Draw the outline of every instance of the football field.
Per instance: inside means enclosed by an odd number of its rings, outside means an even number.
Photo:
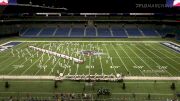
[[[31,76],[51,76],[64,75],[62,76],[69,75],[111,75],[118,76],[116,75],[133,76],[170,77],[180,77],[180,54],[177,52],[161,44],[162,41],[105,41],[11,41],[7,43],[13,43],[13,44],[18,42],[18,44],[1,52],[0,53],[0,75],[11,76],[24,76],[22,75]],[[39,49],[30,48],[32,47],[38,48]],[[45,50],[44,52],[41,50]],[[81,61],[83,62],[76,62]],[[59,56],[56,55],[59,54]]]

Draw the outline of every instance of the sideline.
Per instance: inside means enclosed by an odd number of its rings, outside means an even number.
[[[21,80],[25,80],[23,79],[30,80],[56,80],[57,77],[55,76],[12,76],[0,75],[0,79],[5,80],[3,79],[8,79],[15,80],[13,79],[19,80],[17,79]],[[126,76],[122,78],[124,79],[122,80],[161,80],[176,81],[180,81],[180,77],[151,77],[137,76]],[[62,77],[61,80],[70,80],[73,78],[70,79]],[[81,79],[83,79],[82,77]]]

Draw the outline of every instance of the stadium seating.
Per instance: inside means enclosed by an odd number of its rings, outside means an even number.
[[[157,32],[152,28],[141,28],[140,30],[142,31],[145,36],[159,36],[158,32]]]
[[[25,28],[21,29],[19,33],[21,34],[22,37],[26,32],[26,31],[30,30],[28,28]]]
[[[72,28],[70,36],[73,37],[84,37],[84,28]]]
[[[168,34],[173,32],[174,31],[170,28],[160,28],[162,29],[157,29],[157,30],[162,37],[164,37]]]
[[[56,32],[55,33],[54,37],[68,37],[70,31],[70,27],[66,27],[62,28],[58,28]]]
[[[39,37],[52,37],[53,34],[56,28],[43,28],[45,29],[41,30],[38,36]]]
[[[41,28],[28,28],[30,29],[26,29],[28,30],[24,33],[23,34],[24,37],[34,37],[40,32]]]
[[[35,27],[25,28],[20,31],[20,35],[23,37],[116,37],[120,38],[137,37],[158,37],[162,36],[163,37],[167,35],[165,34],[172,33],[173,31],[173,29],[169,28],[157,28],[145,27],[137,28],[136,26],[132,27],[133,26],[125,28],[117,26],[113,26],[110,28],[106,26],[102,26],[98,27],[92,26],[89,27],[89,26],[85,28],[84,26],[77,26],[73,27],[69,26],[63,26],[61,27]]]
[[[137,29],[139,28],[126,28],[126,30],[129,36],[143,36],[139,30]]]
[[[111,29],[114,37],[127,38],[128,37],[123,28],[117,27],[112,27]]]
[[[85,30],[85,36],[88,37],[96,37],[97,32],[96,34],[96,28],[94,27],[87,27]]]
[[[110,28],[99,28],[97,29],[98,35],[98,37],[112,37],[112,35],[109,29]]]

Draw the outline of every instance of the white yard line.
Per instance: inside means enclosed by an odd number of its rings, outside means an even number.
[[[63,75],[64,75],[67,68],[65,67],[64,66]]]
[[[86,43],[92,42],[90,43],[97,42],[101,42],[106,43],[113,42],[117,43],[118,42],[124,42],[131,43],[129,42],[138,43],[154,43],[167,42],[172,42],[170,41],[107,41],[109,40],[105,41],[70,41],[72,40],[66,41],[22,41],[18,40],[20,41],[16,40],[18,41],[8,41],[11,42],[38,42],[36,43],[41,42],[47,43],[50,42],[65,42],[63,43],[70,42],[88,42]]]
[[[180,47],[180,45],[176,43],[169,41],[167,42],[169,42],[176,45]]]
[[[172,51],[173,50],[167,47],[168,46],[160,45],[163,46],[164,48],[160,47],[162,50],[166,51],[166,53],[168,53],[173,56],[173,57],[180,58],[180,57],[179,57],[174,54],[171,53],[170,51]],[[164,48],[166,48],[165,50]],[[167,50],[166,50],[167,49]],[[171,57],[172,58],[172,57]]]
[[[79,68],[78,64],[77,63],[75,75],[77,75]]]
[[[11,41],[8,41],[8,42],[1,44],[0,45],[1,46],[5,45],[9,43],[11,43]]]
[[[37,60],[32,64],[24,71],[20,74],[23,75],[35,64],[43,57],[43,54],[41,54],[41,56],[37,59],[39,60]]]
[[[55,65],[54,64],[53,68],[50,69],[54,70],[56,66],[59,62],[61,58],[59,58]],[[47,74],[49,75],[53,72],[51,71]],[[62,53],[63,48],[60,52]],[[57,51],[58,51],[58,50],[57,49]]]
[[[109,51],[106,46],[107,45],[104,45],[108,54],[108,56],[110,56]],[[111,64],[113,67],[114,67],[114,64],[110,58]],[[116,75],[117,75],[117,73],[115,69],[115,68],[113,68]]]
[[[115,43],[120,42],[124,42],[131,43],[129,42],[142,43],[155,43],[164,42],[168,42],[166,41],[91,41],[92,43],[95,42],[101,42],[106,43],[106,42],[108,43],[113,42],[117,42]],[[89,44],[89,41],[8,41],[11,42],[46,42],[44,43],[51,42],[65,42],[63,43],[68,42],[88,42]],[[150,59],[151,59],[155,62],[152,58],[148,56]],[[127,66],[123,63],[122,59],[121,62],[124,64],[122,65]],[[162,60],[159,56],[158,58],[160,58]],[[126,69],[127,71],[127,68],[125,67]],[[7,41],[7,43],[8,43],[8,42]],[[123,50],[123,49],[122,48],[122,50]],[[36,62],[37,62],[37,61],[36,60]],[[172,65],[171,64],[171,66],[172,66]],[[30,65],[30,67],[31,67],[31,66]],[[28,68],[29,68],[29,67],[28,66]],[[178,72],[179,72],[179,71],[178,70]],[[170,74],[170,73],[169,72],[169,74]],[[171,75],[172,75],[172,74],[171,73]]]
[[[137,54],[135,51],[128,46],[127,46],[139,59],[150,69],[153,71],[153,70],[142,58],[138,55]],[[159,76],[156,72],[155,74],[158,76]]]
[[[23,75],[34,65],[44,56],[42,54],[41,57],[32,64],[31,63],[31,67],[30,65],[26,70],[21,73],[21,75]]]
[[[12,74],[12,73],[18,69],[19,68],[16,68],[14,69],[8,73],[8,75]],[[20,64],[22,65],[28,61],[31,57],[30,57],[22,63]]]
[[[36,76],[42,69],[41,67],[34,75]],[[49,61],[48,58],[44,64],[47,64],[48,60]],[[52,57],[51,55],[50,59]]]
[[[91,73],[91,58],[93,57],[89,56],[89,76]],[[90,43],[90,52],[91,50],[91,41]]]
[[[141,54],[142,53],[148,57],[150,60],[151,58],[151,61],[152,61],[158,66],[160,66],[159,62],[158,64],[154,59],[152,59],[152,57],[151,57],[144,52],[142,50],[135,46],[135,48],[137,48],[140,52],[141,50]],[[166,70],[165,69],[166,73],[167,73],[171,76],[173,76],[171,73]],[[158,68],[157,67],[157,69],[158,69]]]
[[[55,76],[10,76],[0,75],[0,79],[9,79],[14,80],[12,79],[20,80],[24,80],[22,79],[27,80],[54,80],[55,78]]]
[[[7,74],[10,75],[11,74],[19,68],[16,68],[12,70]],[[30,57],[22,63],[20,64],[22,65],[28,61],[31,57]]]
[[[10,53],[11,55],[11,52],[7,52],[6,54],[3,54],[3,56],[0,57],[5,57],[9,55]],[[10,57],[8,57],[8,58],[0,62],[0,64],[4,63],[4,61],[8,61],[7,60],[12,58]],[[22,43],[19,44],[11,48],[12,49],[17,46],[21,45]],[[9,43],[11,42],[7,42],[3,44],[2,45],[2,46]],[[18,49],[21,49],[21,47],[18,47]],[[0,44],[0,46],[1,46],[1,45]],[[23,44],[23,46],[24,46],[24,45]],[[0,51],[0,53],[1,53],[1,52]]]
[[[6,58],[8,59],[3,60],[0,64],[2,64],[11,59],[13,58],[11,57]],[[15,56],[14,58],[16,58]]]
[[[3,68],[0,69],[0,71],[4,71],[2,70],[7,69],[7,67],[11,66],[13,64],[19,60],[20,59],[16,59],[8,65]]]
[[[101,55],[100,58],[99,57],[101,67],[102,73],[100,74],[104,75],[104,72],[102,64]],[[97,42],[97,47],[99,47],[99,44]]]
[[[102,72],[101,70],[102,73],[100,74],[104,75],[104,70],[103,69],[102,62],[101,58],[99,58],[101,67]]]
[[[124,49],[120,46],[119,46],[128,57],[132,62],[136,67],[137,65],[131,58]],[[138,67],[138,69],[141,73],[144,77],[145,75]]]
[[[160,59],[165,63],[170,66],[175,70],[180,73],[180,71],[176,68],[175,67],[168,63],[157,55],[153,52],[149,51],[145,46],[144,48],[156,56]]]
[[[59,62],[60,60],[60,58],[59,58],[55,65],[54,65],[52,69],[54,70],[54,69]],[[52,72],[51,69],[48,74],[48,76],[50,76]]]
[[[117,54],[120,61],[121,61],[127,72],[129,72],[130,76],[131,74],[131,72],[130,72],[125,64],[121,58],[121,57],[117,51],[112,44],[111,44],[113,48],[113,49],[116,53]]]
[[[18,59],[14,59],[14,61],[7,66],[5,66],[5,67],[0,69],[0,71],[4,70],[5,69],[13,64],[19,60],[20,60],[19,57]],[[6,62],[8,60],[12,58],[13,57],[8,57],[8,59],[4,61]],[[17,48],[19,49],[20,48],[21,50],[21,47]],[[22,45],[25,46],[25,45],[26,44]],[[18,45],[20,45],[19,43]],[[1,62],[0,64],[2,64]],[[11,53],[10,52],[10,54],[11,54]],[[3,61],[3,63],[4,63],[4,62]]]
[[[63,75],[64,75],[67,68],[65,66],[64,68]],[[69,60],[67,63],[68,66],[69,62]],[[77,65],[79,65],[78,63]]]
[[[159,53],[163,55],[172,61],[173,61],[178,64],[180,64],[180,62],[178,62],[174,60],[168,56],[158,50],[151,46],[148,47],[150,47],[157,51]]]
[[[14,76],[0,75],[0,79],[3,80],[55,80],[56,76]],[[138,80],[139,83],[139,80],[144,80],[142,81],[146,80],[153,81],[151,80],[156,80],[171,81],[180,81],[180,77],[150,77],[146,76],[148,77],[142,76],[127,76],[123,77],[123,80],[134,80],[132,81],[137,80]],[[66,78],[61,78],[64,80],[69,80]]]

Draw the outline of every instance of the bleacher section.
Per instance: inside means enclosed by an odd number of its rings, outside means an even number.
[[[142,31],[145,36],[160,36],[158,32],[155,32],[157,31],[152,28],[141,28],[140,30]]]
[[[128,36],[124,29],[119,27],[112,27],[111,29],[114,37],[127,38],[128,38]]]
[[[99,37],[113,37],[111,33],[109,28],[97,28],[98,36]]]
[[[23,33],[19,33],[22,34],[23,37],[36,37],[39,32],[40,32],[41,28],[30,28],[26,29],[27,30]]]
[[[170,34],[174,31],[173,30],[172,28],[160,28],[162,29],[157,29],[158,33],[163,37],[164,37],[168,34]]]
[[[63,28],[58,28],[56,32],[55,33],[54,37],[68,37],[68,35],[70,31],[70,27],[61,27]]]
[[[84,28],[72,28],[70,36],[73,37],[84,37]]]
[[[97,32],[95,27],[89,27],[85,29],[85,36],[88,37],[96,37],[97,33]]]
[[[25,37],[116,37],[123,38],[140,37],[158,37],[162,36],[162,37],[166,35],[166,34],[171,32],[173,30],[167,29],[159,29],[143,27],[139,28],[135,27],[129,27],[115,26],[109,27],[105,26],[101,27],[89,26],[86,27],[82,26],[74,26],[76,27],[68,26],[64,26],[60,27],[34,27],[23,29],[20,32],[20,36]]]
[[[40,37],[51,37],[54,32],[56,28],[44,28],[40,31],[39,35],[36,36]]]
[[[133,36],[138,37],[143,36],[139,30],[138,28],[126,28],[126,30],[129,36]]]

